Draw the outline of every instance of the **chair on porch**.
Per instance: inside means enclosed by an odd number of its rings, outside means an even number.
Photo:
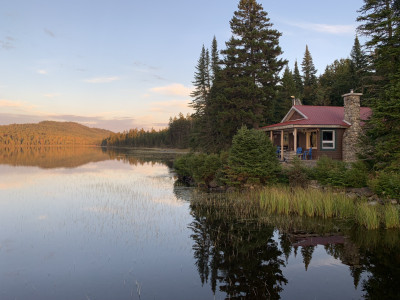
[[[302,147],[298,147],[296,151],[296,156],[300,158],[302,158],[303,154],[303,152]]]
[[[312,148],[309,148],[309,150],[304,151],[303,158],[305,160],[307,160],[307,156],[311,161],[312,159]]]
[[[279,146],[277,146],[276,154],[279,159],[281,152],[281,147]]]

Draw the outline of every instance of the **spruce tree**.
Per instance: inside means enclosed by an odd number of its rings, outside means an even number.
[[[351,70],[355,86],[353,87],[354,91],[364,93],[364,86],[367,82],[368,66],[368,60],[367,56],[363,50],[360,43],[357,35],[356,35],[350,56],[351,58]]]
[[[314,104],[316,97],[315,92],[316,94],[316,89],[317,79],[316,75],[317,71],[315,68],[311,55],[308,48],[307,44],[305,52],[301,66],[302,66],[303,78],[303,103],[306,104]]]
[[[298,66],[297,60],[296,59],[294,66],[293,78],[295,83],[296,89],[296,94],[294,95],[295,97],[300,99],[302,98],[303,90],[303,84],[302,79]]]
[[[219,54],[216,37],[214,36],[212,41],[211,52],[211,64],[210,68],[211,70],[210,79],[212,83],[215,79],[216,75],[220,70],[220,65],[219,67],[220,61]]]
[[[381,169],[392,170],[398,172],[400,171],[400,67],[400,4],[398,0],[364,0],[364,4],[359,11],[361,14],[356,20],[363,23],[358,28],[359,32],[367,37],[366,45],[370,52],[370,60],[372,60],[375,83],[375,88],[370,93],[370,97],[369,102],[373,111],[372,117],[367,124],[367,141],[369,145],[369,153],[364,153],[371,161],[375,169],[379,170]]]
[[[199,59],[196,68],[193,84],[195,88],[191,95],[193,99],[191,105],[195,111],[194,116],[200,116],[204,114],[204,107],[205,107],[210,88],[210,74],[209,70],[210,62],[208,50],[205,49],[204,45],[203,45]]]
[[[281,86],[279,87],[279,91],[275,108],[275,112],[276,118],[273,122],[279,122],[285,115],[288,112],[292,105],[291,96],[297,97],[296,92],[297,91],[296,87],[296,83],[293,75],[288,66],[286,67],[281,80]]]
[[[276,86],[279,80],[279,74],[286,62],[278,58],[282,53],[279,43],[280,33],[272,28],[272,24],[262,6],[254,0],[241,0],[230,23],[231,29],[233,35],[226,44],[226,49],[221,52],[223,56],[222,63],[224,67],[220,72],[219,78],[220,82],[216,84],[214,97],[209,101],[214,101],[214,107],[218,110],[212,109],[212,113],[217,115],[217,121],[216,126],[221,129],[221,133],[229,141],[242,125],[246,125],[251,128],[257,128],[266,122],[271,122],[274,114],[273,109],[273,100],[276,94]]]

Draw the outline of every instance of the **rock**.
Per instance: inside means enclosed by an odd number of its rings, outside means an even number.
[[[392,204],[396,205],[398,202],[398,201],[394,199],[390,199],[391,204]]]
[[[214,180],[213,180],[209,182],[208,185],[210,188],[214,188],[218,187],[218,185],[216,181]]]
[[[228,187],[226,190],[227,193],[231,193],[236,191],[237,190],[233,187]]]
[[[356,194],[360,197],[364,197],[368,198],[374,195],[374,194],[371,189],[368,188],[368,187],[365,187],[361,188],[347,188],[346,190],[347,192],[351,192]]]
[[[352,192],[348,192],[347,191],[346,196],[352,199],[354,199],[358,198],[358,194]]]

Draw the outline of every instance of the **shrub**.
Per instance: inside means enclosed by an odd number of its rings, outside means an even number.
[[[317,161],[317,165],[314,170],[314,176],[321,184],[334,186],[339,187],[363,187],[367,185],[368,171],[366,166],[363,162],[359,161],[352,163],[349,167],[345,162],[332,160],[333,159],[323,156]]]
[[[269,139],[264,132],[253,129],[248,130],[244,125],[233,138],[228,160],[228,168],[227,172],[230,184],[237,185],[241,185],[247,183],[263,183],[275,181],[280,167],[278,159],[276,157],[276,150]]]
[[[386,198],[400,199],[400,174],[393,172],[385,172],[383,171],[376,174],[375,178],[369,181],[369,185],[374,192],[380,196]]]
[[[293,187],[299,186],[302,187],[306,187],[308,184],[308,178],[309,180],[308,173],[308,168],[305,167],[302,163],[300,159],[296,157],[293,161],[291,166],[286,172],[290,186]]]
[[[347,169],[344,175],[345,177],[345,185],[349,187],[354,187],[359,188],[367,186],[368,175],[368,171],[366,166],[363,162],[359,161],[352,163],[350,168]]]
[[[222,168],[224,163],[226,163],[226,153],[221,153],[220,155],[216,154],[210,154],[208,155],[203,153],[197,154],[193,153],[189,153],[179,157],[175,159],[174,164],[174,168],[180,179],[182,181],[189,184],[193,184],[193,181],[198,184],[209,184],[211,181],[216,180],[218,181],[218,177],[222,175]]]

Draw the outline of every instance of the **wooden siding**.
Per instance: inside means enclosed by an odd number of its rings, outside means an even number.
[[[329,150],[325,150],[321,149],[321,130],[318,131],[317,137],[318,145],[318,149],[313,152],[313,159],[314,157],[314,153],[315,151],[315,158],[317,159],[323,156],[326,156],[331,158],[335,160],[342,160],[342,146],[343,136],[345,129],[332,129],[335,130],[335,149]]]
[[[304,119],[304,117],[296,111],[295,111],[288,121],[292,121],[302,119]]]

